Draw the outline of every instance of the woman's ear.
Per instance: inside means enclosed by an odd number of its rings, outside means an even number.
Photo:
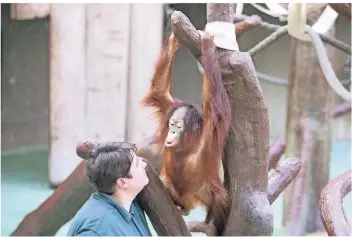
[[[128,187],[128,183],[126,178],[120,178],[116,180],[116,184],[118,188],[123,189],[127,189]]]

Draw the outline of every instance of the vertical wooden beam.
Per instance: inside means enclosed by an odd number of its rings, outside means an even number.
[[[324,231],[319,213],[319,200],[321,191],[328,182],[329,174],[329,166],[331,146],[332,118],[333,101],[334,93],[325,79],[318,61],[315,50],[310,42],[306,42],[295,39],[292,39],[291,50],[291,55],[292,59],[289,80],[286,131],[286,146],[285,157],[297,156],[302,159],[302,167],[300,172],[290,186],[285,190],[284,197],[284,225],[286,229],[286,234],[293,235],[303,235],[314,232]],[[323,9],[318,9],[309,13],[309,17],[315,21],[320,15]],[[327,45],[326,47],[330,59],[333,63],[333,48]],[[333,37],[335,29],[334,27],[329,30],[328,34]]]
[[[141,108],[140,103],[142,97],[146,94],[149,87],[152,76],[154,70],[154,66],[160,51],[162,42],[163,24],[163,8],[162,4],[132,4],[131,15],[130,54],[129,63],[128,114],[128,118],[127,125],[128,129],[127,134],[127,140],[131,142],[139,141],[154,132],[156,128],[156,121],[151,119],[149,116],[152,110],[147,108]],[[145,24],[146,20],[154,24]]]
[[[15,4],[11,4],[11,19],[14,20],[31,20],[37,18],[43,18],[49,16],[51,4],[32,3],[26,4],[28,3],[17,3]]]
[[[128,55],[130,39],[130,4],[86,4],[87,12],[87,68],[87,88],[86,95],[87,99],[86,114],[86,139],[98,139],[118,141],[124,141],[126,138],[125,126],[126,128],[127,90],[128,66]]]
[[[76,144],[84,138],[85,102],[85,4],[53,4],[51,8],[50,31],[50,133],[49,175],[51,184],[55,186],[61,183],[76,167],[81,160],[75,154]]]

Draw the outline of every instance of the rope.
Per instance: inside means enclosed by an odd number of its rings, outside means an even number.
[[[285,86],[288,85],[288,81],[285,79],[275,77],[271,76],[268,75],[257,71],[257,75],[258,79],[266,81],[272,83],[272,84],[285,85]]]
[[[287,32],[287,26],[282,26],[284,27],[281,27],[273,33],[266,38],[260,42],[258,44],[248,51],[248,52],[252,57],[261,51],[266,47],[271,44],[275,41],[284,36]]]
[[[319,35],[324,42],[333,46],[350,55],[351,55],[351,47],[348,45],[331,37],[321,34],[319,34]],[[258,24],[259,27],[272,31],[275,31],[281,28],[283,26],[272,24],[263,21]],[[234,15],[233,20],[235,22],[243,21],[244,20],[250,17],[246,15]]]
[[[324,75],[327,81],[333,90],[344,99],[347,101],[351,101],[351,94],[343,87],[338,79],[335,74],[332,67],[327,55],[327,54],[322,41],[317,33],[310,27],[306,27],[306,31],[310,37],[313,45],[317,54],[318,60],[322,69]]]
[[[264,73],[260,72],[257,71],[256,74],[257,72],[258,79],[269,82],[270,83],[274,84],[287,86],[288,84],[288,80],[286,79],[276,77],[268,75]],[[343,79],[345,80],[341,80],[340,83],[345,86],[347,86],[351,83],[350,80],[351,79]]]
[[[288,85],[288,80],[286,79],[276,77],[268,75],[264,73],[256,71],[258,79],[264,81],[266,81],[270,83],[279,85],[286,86]],[[344,86],[348,86],[351,82],[350,79],[345,79],[340,81]],[[202,66],[197,60],[197,64],[198,70],[200,73],[201,74],[203,74],[204,71]]]

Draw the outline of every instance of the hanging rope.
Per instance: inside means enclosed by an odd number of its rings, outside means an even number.
[[[325,35],[319,34],[320,37],[324,42],[333,46],[350,55],[351,55],[351,46],[348,45],[331,37]],[[259,27],[272,31],[276,31],[282,27],[284,27],[283,26],[272,24],[263,21],[258,24]],[[236,15],[233,17],[233,21],[235,22],[242,21],[250,17],[246,15]]]
[[[306,31],[310,37],[313,45],[317,54],[318,60],[322,69],[324,75],[327,81],[333,90],[344,99],[347,101],[351,101],[351,94],[342,86],[340,82],[336,76],[334,71],[329,60],[325,49],[322,41],[319,36],[311,27],[306,27]]]

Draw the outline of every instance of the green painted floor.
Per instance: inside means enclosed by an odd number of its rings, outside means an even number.
[[[48,164],[47,160],[48,154],[47,146],[35,148],[17,151],[2,153],[1,160],[1,218],[1,236],[7,236],[11,234],[27,213],[35,209],[54,192],[48,185],[48,172],[47,168]],[[351,168],[351,145],[349,140],[345,142],[337,142],[333,144],[331,155],[330,178],[342,173]],[[283,201],[281,195],[273,205],[274,217],[274,235],[278,235],[282,234],[281,219],[282,221],[282,209]],[[201,209],[196,209],[187,216],[184,220],[202,220],[204,217],[204,211]],[[344,206],[347,217],[352,215],[351,193],[344,200]],[[69,223],[68,221],[55,235],[66,235]]]

